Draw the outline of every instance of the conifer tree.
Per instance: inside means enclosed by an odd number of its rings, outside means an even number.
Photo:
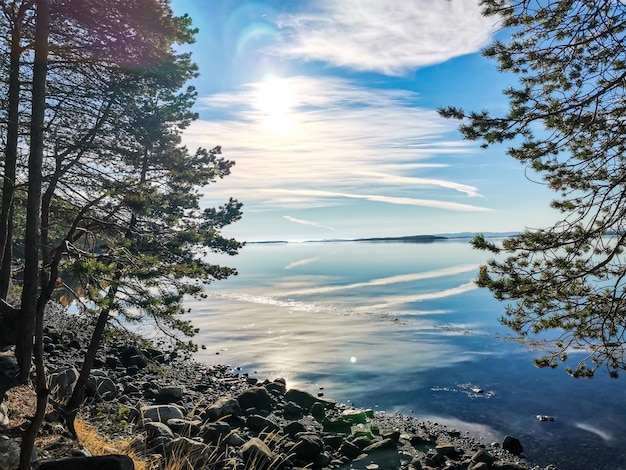
[[[484,13],[498,18],[511,32],[510,41],[496,41],[484,50],[484,55],[497,60],[500,71],[517,74],[519,85],[503,90],[509,101],[508,113],[497,115],[486,111],[468,112],[452,107],[440,109],[442,116],[463,120],[460,129],[465,138],[481,142],[484,147],[505,143],[509,146],[507,153],[537,174],[537,179],[557,193],[551,207],[560,215],[556,224],[540,229],[528,229],[497,244],[479,235],[473,241],[474,247],[497,255],[479,271],[477,284],[489,289],[497,299],[507,302],[503,323],[522,335],[551,332],[555,346],[546,356],[536,360],[537,365],[554,367],[565,361],[567,372],[576,377],[590,377],[602,365],[614,378],[625,368],[626,284],[626,102],[626,2],[618,0],[591,1],[583,0],[544,1],[536,0],[482,0]],[[572,349],[587,351],[582,360],[567,360]]]

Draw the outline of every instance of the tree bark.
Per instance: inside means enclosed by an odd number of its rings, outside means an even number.
[[[25,267],[21,309],[21,316],[16,347],[16,356],[20,370],[20,380],[24,382],[28,380],[33,349],[33,331],[35,335],[35,358],[37,403],[35,415],[22,437],[19,470],[30,470],[31,458],[35,438],[44,419],[49,393],[44,365],[43,348],[43,319],[44,305],[38,305],[37,299],[39,272],[39,233],[40,225],[39,214],[41,203],[42,181],[42,168],[44,148],[44,119],[46,104],[46,86],[48,59],[50,16],[49,0],[36,0],[35,48],[35,60],[33,72],[31,135],[29,163],[29,179],[25,241]]]
[[[19,127],[20,73],[20,62],[22,50],[21,41],[21,24],[23,20],[24,13],[22,5],[14,17],[11,34],[7,114],[7,128],[3,182],[2,187],[2,198],[0,212],[0,299],[6,300],[10,282],[12,255],[12,240],[13,236],[12,223],[12,212],[13,200],[16,182],[16,173]]]
[[[22,383],[27,383],[30,370],[33,347],[33,337],[35,326],[39,273],[39,240],[40,220],[39,215],[41,203],[42,181],[42,168],[44,148],[44,117],[46,105],[46,87],[48,52],[49,22],[50,13],[48,0],[40,0],[36,1],[35,58],[33,73],[32,106],[30,148],[28,167],[28,192],[26,214],[24,279],[21,302],[21,314],[17,333],[15,354],[19,368],[19,378]]]

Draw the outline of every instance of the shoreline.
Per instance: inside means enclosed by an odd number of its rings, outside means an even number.
[[[203,461],[209,451],[237,464],[231,467],[205,463],[199,468],[231,468],[239,470],[246,468],[246,460],[257,459],[257,468],[291,469],[296,468],[344,469],[361,468],[369,470],[455,468],[472,470],[491,469],[498,470],[555,469],[555,467],[533,467],[525,461],[518,441],[508,437],[501,443],[487,444],[469,434],[435,422],[423,421],[416,417],[352,407],[306,390],[288,389],[282,378],[258,379],[239,373],[228,366],[203,364],[193,359],[147,347],[112,342],[100,351],[90,382],[90,397],[81,414],[92,422],[103,424],[103,409],[126,410],[125,432],[131,435],[143,435],[145,452],[167,460],[168,455],[183,449]],[[70,326],[66,315],[52,312],[46,330],[47,363],[52,383],[67,385],[67,377],[71,376],[87,343],[85,330],[76,321]],[[47,427],[65,432],[63,425],[51,412],[47,418]],[[41,459],[61,457],[43,448],[38,451]],[[57,389],[57,396],[69,391]],[[6,434],[6,428],[0,427],[0,434]],[[19,436],[9,435],[12,440]]]

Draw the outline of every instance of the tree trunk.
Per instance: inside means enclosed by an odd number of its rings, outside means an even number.
[[[35,335],[35,358],[37,403],[35,415],[22,437],[19,470],[29,470],[34,441],[44,419],[49,394],[46,377],[43,354],[43,316],[45,304],[37,302],[39,264],[39,231],[40,227],[39,212],[41,203],[42,181],[42,168],[44,148],[44,117],[46,105],[46,84],[48,60],[50,9],[48,0],[36,0],[35,50],[35,60],[33,72],[31,135],[29,163],[29,179],[25,241],[25,268],[21,307],[21,314],[16,347],[16,353],[21,381],[27,382],[29,376],[31,357],[33,350],[33,331]]]
[[[7,128],[3,182],[2,187],[2,200],[0,210],[0,299],[6,300],[10,281],[12,254],[12,213],[13,199],[16,181],[17,151],[18,147],[19,121],[20,79],[21,37],[20,38],[22,15],[18,14],[15,18],[11,33],[8,94],[7,119]]]
[[[46,103],[46,86],[48,51],[49,21],[49,5],[48,0],[37,0],[37,9],[35,39],[35,61],[33,71],[32,106],[30,148],[28,167],[28,192],[26,214],[24,280],[21,303],[21,314],[17,333],[15,354],[19,368],[19,378],[22,383],[27,383],[30,370],[37,303],[39,268],[39,235],[40,223],[39,214],[41,202],[42,182],[42,167],[44,147],[44,118]]]

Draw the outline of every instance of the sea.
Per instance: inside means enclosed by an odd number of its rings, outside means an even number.
[[[472,249],[467,238],[420,243],[351,241],[247,244],[236,257],[219,258],[217,262],[237,268],[239,275],[208,285],[205,299],[189,301],[189,317],[200,330],[195,340],[201,346],[196,359],[211,364],[227,364],[237,372],[262,379],[285,378],[289,388],[300,388],[357,407],[402,414],[456,428],[488,444],[502,441],[506,434],[520,439],[528,464],[545,466],[552,464],[560,470],[626,470],[626,376],[614,380],[600,370],[593,379],[572,379],[562,366],[555,369],[536,368],[532,359],[543,355],[551,345],[547,337],[521,340],[499,322],[505,306],[473,283],[480,266],[486,262],[489,255]],[[572,361],[582,360],[585,351],[572,353]],[[545,422],[539,416],[551,417]]]

